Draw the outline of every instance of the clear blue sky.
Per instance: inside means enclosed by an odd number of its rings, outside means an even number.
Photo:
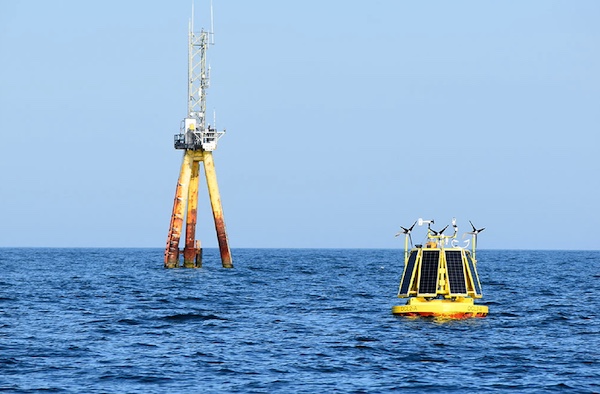
[[[212,76],[207,109],[217,111],[217,126],[228,129],[214,155],[231,247],[319,247],[402,248],[403,242],[394,236],[400,225],[408,226],[418,218],[435,219],[441,228],[456,216],[461,232],[469,230],[468,219],[487,230],[478,238],[481,249],[600,249],[599,173],[600,73],[600,2],[596,1],[274,1],[214,1],[216,44],[208,50]],[[173,148],[173,136],[186,112],[187,32],[191,1],[35,1],[0,1],[0,246],[35,246],[164,247],[182,153]],[[198,231],[204,246],[217,246],[205,188],[202,183]],[[209,1],[196,0],[196,27],[209,26]]]

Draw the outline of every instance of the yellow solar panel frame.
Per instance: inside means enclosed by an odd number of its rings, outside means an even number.
[[[467,276],[467,289],[469,293],[473,298],[483,298],[482,290],[477,271],[475,262],[473,261],[469,251],[463,251],[463,253],[467,262],[466,266]],[[479,293],[477,293],[477,288],[479,289]]]

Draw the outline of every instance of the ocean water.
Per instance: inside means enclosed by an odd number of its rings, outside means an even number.
[[[485,297],[479,302],[491,308],[487,318],[449,321],[392,316],[391,307],[405,302],[395,297],[403,266],[401,250],[233,249],[235,269],[222,269],[217,250],[206,250],[203,269],[163,269],[163,249],[0,249],[0,392],[118,393],[315,393],[458,392],[462,393],[501,392],[536,393],[547,392],[600,393],[600,251],[478,251],[479,271]]]

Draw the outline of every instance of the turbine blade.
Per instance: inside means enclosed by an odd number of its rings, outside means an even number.
[[[415,221],[411,227],[409,229],[411,232],[412,230],[417,223],[417,221]]]

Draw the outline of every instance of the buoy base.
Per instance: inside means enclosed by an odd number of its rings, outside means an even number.
[[[485,317],[488,313],[488,307],[481,305],[475,305],[472,298],[440,299],[435,299],[429,300],[419,297],[409,299],[405,305],[391,307],[394,315],[413,317],[424,316],[440,317],[454,319],[460,319],[478,317]]]

